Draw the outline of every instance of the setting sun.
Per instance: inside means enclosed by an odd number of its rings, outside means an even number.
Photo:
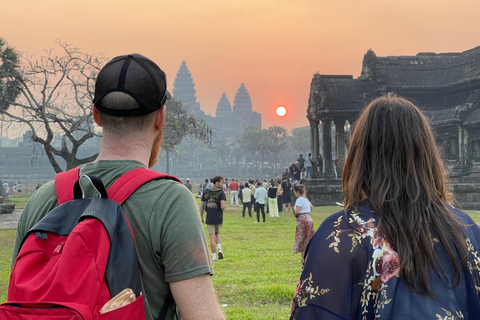
[[[283,116],[286,114],[286,108],[283,106],[279,106],[278,108],[277,106],[276,113],[277,115],[282,117]]]

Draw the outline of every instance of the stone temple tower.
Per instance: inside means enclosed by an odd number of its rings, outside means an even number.
[[[231,132],[232,126],[234,124],[231,105],[225,93],[223,93],[217,105],[215,116],[215,122],[214,126],[216,130],[217,130],[219,134],[227,134]]]
[[[242,132],[246,126],[255,125],[261,128],[261,114],[252,111],[252,104],[250,96],[244,84],[242,83],[236,93],[233,106],[233,118],[236,125],[236,129]]]
[[[230,103],[225,93],[223,93],[217,105],[217,107],[215,115],[217,117],[225,118],[226,119],[231,118],[232,114],[232,108]]]
[[[187,66],[185,61],[182,61],[181,65],[174,81],[172,93],[175,100],[182,102],[184,106],[188,107],[193,114],[197,116],[203,116],[204,112],[201,110],[200,105],[197,101],[195,85],[191,74]]]

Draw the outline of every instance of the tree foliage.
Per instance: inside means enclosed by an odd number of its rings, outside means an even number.
[[[252,156],[261,149],[263,141],[262,140],[262,129],[257,126],[253,125],[245,127],[242,137],[242,142],[241,140],[242,147],[245,151],[250,152]]]
[[[278,163],[278,154],[283,152],[287,148],[288,144],[287,139],[287,131],[285,128],[278,126],[272,126],[265,130],[263,138],[264,138],[263,148],[269,152],[275,154],[275,162]]]
[[[310,139],[310,128],[308,127],[300,127],[302,128],[297,128],[292,130],[292,138],[290,147],[292,151],[295,158],[300,154],[308,154],[308,151],[311,150]]]
[[[167,101],[166,106],[166,122],[164,130],[164,140],[162,148],[175,153],[175,147],[179,145],[185,136],[191,136],[204,142],[210,144],[212,136],[212,131],[204,121],[194,116],[181,102],[173,99]]]
[[[11,105],[10,109],[1,109],[10,124],[23,124],[32,132],[31,139],[42,145],[49,160],[56,172],[61,172],[62,169],[55,156],[65,159],[67,170],[95,159],[96,155],[81,159],[77,158],[78,150],[86,141],[94,136],[92,110],[91,106],[94,90],[94,83],[97,75],[105,60],[100,54],[92,55],[84,53],[68,44],[57,42],[62,54],[57,54],[51,49],[44,55],[38,58],[28,56],[22,57],[22,66],[18,74],[13,75],[19,96],[15,99],[8,95],[4,97],[3,104]],[[53,147],[52,143],[57,135],[61,136],[61,144],[60,148]]]
[[[166,106],[166,122],[164,130],[164,141],[161,148],[166,151],[166,172],[169,173],[169,153],[176,153],[176,148],[187,135],[195,138],[209,145],[211,144],[212,135],[212,131],[203,120],[196,117],[179,101],[172,99],[167,101]]]
[[[13,47],[9,46],[4,40],[0,38],[0,114],[4,109],[5,111],[10,107],[10,102],[15,100],[19,93],[19,90],[17,89],[20,76],[19,67],[19,61],[18,54]]]

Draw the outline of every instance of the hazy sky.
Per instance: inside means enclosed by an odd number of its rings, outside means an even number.
[[[195,83],[198,101],[205,112],[213,115],[221,95],[225,92],[232,105],[237,90],[243,82],[252,97],[253,110],[262,113],[262,127],[279,125],[288,129],[308,125],[306,114],[311,79],[316,72],[323,74],[347,74],[359,77],[363,56],[371,47],[378,56],[399,55],[413,55],[419,52],[455,52],[464,51],[480,45],[480,1],[476,0],[278,0],[138,0],[134,1],[114,0],[3,0],[0,15],[0,36],[19,51],[40,56],[43,50],[56,47],[55,40],[68,42],[88,53],[101,53],[110,58],[123,54],[137,52],[147,56],[159,64],[168,76],[170,91],[182,60],[186,61]],[[283,105],[288,109],[286,117],[280,118],[273,112],[278,105]]]

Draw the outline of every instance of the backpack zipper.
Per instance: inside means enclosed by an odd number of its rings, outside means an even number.
[[[64,247],[65,243],[58,243],[57,246],[53,252],[53,254],[60,254],[62,252],[63,248],[63,245]]]

